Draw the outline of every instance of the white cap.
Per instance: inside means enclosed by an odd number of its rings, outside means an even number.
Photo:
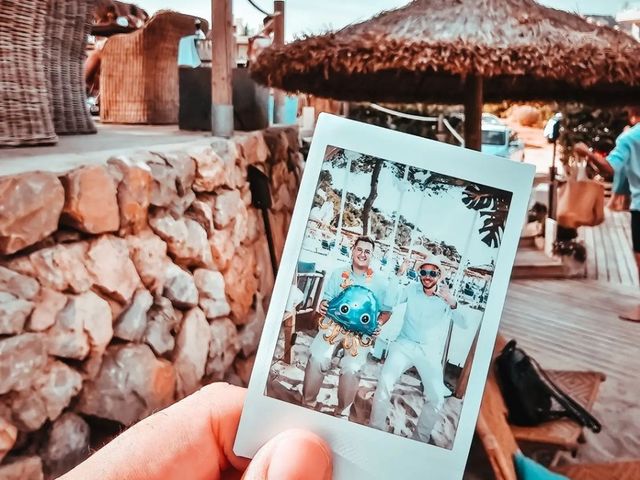
[[[444,273],[443,265],[442,264],[441,259],[437,256],[433,254],[428,254],[430,255],[427,255],[425,260],[418,260],[416,263],[416,268],[418,268],[424,265],[430,265],[438,267],[441,272]]]

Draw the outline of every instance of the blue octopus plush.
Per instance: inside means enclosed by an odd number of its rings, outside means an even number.
[[[359,346],[370,346],[378,331],[378,316],[380,312],[378,302],[372,291],[363,286],[353,285],[348,287],[329,302],[326,316],[320,319],[319,325],[321,329],[330,329],[330,333],[323,336],[331,344],[336,343],[341,334],[343,347],[353,355],[357,355]]]

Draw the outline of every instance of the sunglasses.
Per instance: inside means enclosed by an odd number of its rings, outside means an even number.
[[[432,278],[436,278],[440,276],[440,272],[436,270],[428,270],[422,269],[418,272],[421,277],[426,277],[428,276]]]

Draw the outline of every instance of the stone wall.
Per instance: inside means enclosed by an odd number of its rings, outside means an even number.
[[[198,389],[202,384],[223,379],[244,386],[248,381],[274,280],[261,212],[252,207],[246,169],[254,164],[270,176],[273,205],[270,216],[278,256],[284,243],[302,167],[295,129],[271,129],[225,139],[207,139],[170,151],[138,152],[109,159],[104,165],[86,166],[60,175],[38,172],[0,178],[0,479],[38,479],[57,476],[87,456],[91,438],[100,440]]]

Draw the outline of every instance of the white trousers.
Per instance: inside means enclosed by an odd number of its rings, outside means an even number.
[[[336,338],[336,342],[332,345],[322,336],[327,333],[327,330],[320,330],[312,342],[310,349],[310,356],[320,364],[323,371],[326,372],[330,366],[333,357],[337,349],[340,345],[344,336],[340,333]],[[341,371],[352,373],[356,373],[360,372],[366,363],[368,354],[372,347],[367,347],[359,346],[357,356],[352,356],[349,351],[345,351],[340,367]]]
[[[444,384],[443,372],[440,355],[438,349],[432,348],[404,339],[399,339],[391,343],[388,356],[383,366],[374,396],[371,416],[369,425],[385,431],[387,418],[391,405],[391,397],[395,384],[403,373],[412,367],[416,367],[421,379],[430,409],[432,414],[439,412],[445,402],[445,396],[451,393]],[[428,412],[422,412],[421,417]]]

